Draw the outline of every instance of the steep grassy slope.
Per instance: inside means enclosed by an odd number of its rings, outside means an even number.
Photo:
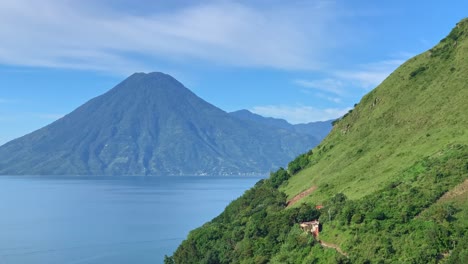
[[[336,123],[331,133],[319,146],[297,158],[288,165],[288,170],[279,170],[229,205],[221,215],[190,234],[171,258],[166,258],[166,263],[455,263],[468,263],[468,206],[466,181],[468,176],[468,21],[464,19],[436,47],[407,61],[374,90],[365,96],[353,110]],[[320,243],[299,229],[298,223],[319,218],[321,223]],[[288,208],[286,201],[313,186],[317,189]],[[314,209],[317,204],[323,205],[323,209]]]
[[[313,185],[318,185],[318,191],[307,199],[312,202],[319,202],[336,193],[341,192],[354,199],[362,197],[382,187],[414,163],[424,157],[436,152],[448,144],[468,142],[468,38],[468,22],[465,20],[456,27],[449,36],[432,49],[409,60],[396,70],[376,89],[365,96],[354,109],[334,126],[332,133],[308,156],[311,166],[294,176],[283,190],[290,197]]]

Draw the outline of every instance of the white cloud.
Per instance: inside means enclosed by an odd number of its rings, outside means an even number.
[[[116,72],[137,71],[153,68],[155,63],[161,59],[180,60],[192,59],[228,65],[256,67],[270,67],[284,69],[315,69],[321,65],[319,57],[334,47],[332,26],[336,21],[337,13],[332,2],[325,1],[315,4],[291,5],[287,8],[281,7],[257,7],[235,2],[222,1],[163,10],[143,15],[130,15],[122,11],[102,8],[97,12],[92,10],[97,8],[92,1],[26,0],[0,1],[0,64],[73,68]]]
[[[334,73],[334,75],[350,85],[355,86],[366,89],[370,89],[374,88],[378,85],[396,69],[396,68],[406,61],[404,60],[397,59],[393,60],[384,60],[379,62],[360,65],[358,65],[359,70],[352,70],[338,71]]]
[[[383,81],[391,72],[383,72],[368,70],[370,71],[356,71],[342,72],[337,75],[342,78],[348,80],[349,83],[356,86],[367,89],[370,89],[375,87]]]
[[[323,121],[333,119],[340,117],[350,110],[352,108],[326,108],[322,109],[309,106],[285,106],[283,105],[279,106],[271,105],[266,106],[259,106],[253,107],[250,111],[257,114],[268,117],[282,118],[293,124],[313,122],[314,121]]]
[[[314,80],[306,80],[302,79],[294,80],[294,83],[303,87],[316,89],[322,91],[331,93],[342,96],[345,93],[342,88],[344,87],[344,83],[342,81],[334,79],[326,78],[328,79]]]
[[[339,70],[329,73],[331,77],[323,79],[313,80],[298,79],[292,81],[296,84],[302,87],[318,90],[325,93],[317,93],[316,96],[339,104],[343,98],[353,93],[352,88],[361,88],[367,90],[375,88],[399,66],[406,61],[406,59],[412,56],[410,53],[399,53],[402,55],[404,54],[408,57],[404,59],[385,60],[366,64],[358,65],[352,70]],[[306,93],[308,93],[308,90],[300,90]]]
[[[325,94],[321,93],[316,93],[315,96],[319,98],[322,98],[334,103],[338,104],[342,102],[342,98],[338,97],[329,96]]]
[[[326,99],[332,102],[337,103],[341,103],[342,99],[341,98],[333,97],[326,97]]]

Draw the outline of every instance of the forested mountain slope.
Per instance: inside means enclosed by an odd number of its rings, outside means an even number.
[[[281,128],[290,131],[294,133],[298,133],[312,136],[316,138],[319,142],[327,136],[331,129],[333,120],[322,121],[308,122],[310,123],[292,124],[288,123],[286,120],[277,118],[266,117],[256,114],[244,109],[229,113],[230,115],[245,121],[249,121],[264,125],[270,127],[277,128]]]
[[[0,146],[0,175],[139,175],[220,175],[265,174],[282,166],[297,155],[318,144],[319,140],[313,135],[289,131],[248,120],[240,120],[198,97],[174,78],[166,74],[155,72],[153,73],[135,73],[106,93],[91,100],[52,124]]]
[[[468,194],[468,19],[464,19],[435,47],[407,61],[375,89],[363,97],[357,106],[334,125],[333,130],[320,145],[290,163],[287,170],[280,169],[230,204],[222,214],[203,226],[191,232],[172,257],[166,258],[166,263],[417,263],[468,263]],[[300,229],[298,223],[319,218],[322,232],[317,240]],[[312,186],[313,191],[291,206],[286,202]],[[335,246],[339,251],[323,245]]]

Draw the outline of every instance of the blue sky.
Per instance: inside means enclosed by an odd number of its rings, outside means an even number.
[[[283,118],[293,123],[299,123],[336,118],[343,114],[405,60],[432,47],[448,34],[458,21],[467,16],[468,1],[279,1],[147,1],[113,0],[96,1],[86,0],[2,0],[0,6],[0,144],[33,131],[56,120],[92,98],[105,92],[133,73],[159,71],[171,74],[202,98],[226,111],[248,109],[262,115]]]

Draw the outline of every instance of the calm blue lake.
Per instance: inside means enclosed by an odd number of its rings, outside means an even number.
[[[103,177],[48,177],[0,176],[0,264],[64,264],[141,263],[162,263],[165,254],[170,255],[191,230],[210,220],[221,212],[228,203],[241,195],[258,181],[261,177],[119,177],[115,178]]]

